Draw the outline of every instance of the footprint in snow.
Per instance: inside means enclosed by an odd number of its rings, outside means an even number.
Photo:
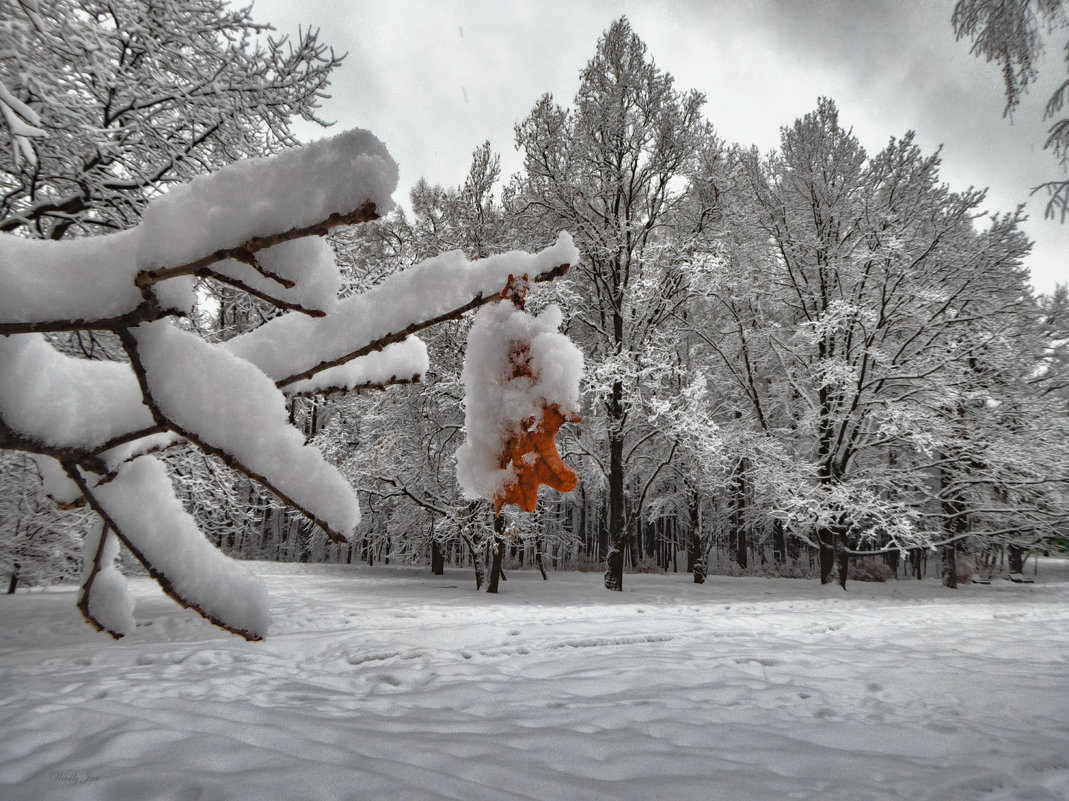
[[[400,687],[402,684],[402,680],[391,674],[377,674],[368,678],[378,684],[385,684],[392,687]]]
[[[735,664],[739,665],[752,663],[767,667],[774,667],[780,664],[778,660],[766,658],[742,657],[734,660]]]

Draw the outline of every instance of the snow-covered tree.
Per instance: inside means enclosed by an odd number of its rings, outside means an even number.
[[[817,109],[783,130],[781,151],[764,160],[752,154],[746,160],[758,231],[771,244],[772,253],[762,255],[767,280],[749,290],[753,329],[746,334],[773,358],[771,380],[746,388],[754,413],[789,400],[793,449],[815,469],[813,493],[798,493],[786,519],[795,531],[811,530],[820,549],[822,578],[828,580],[838,554],[841,581],[851,549],[918,546],[942,539],[940,526],[927,525],[922,508],[932,473],[932,457],[947,440],[961,441],[945,424],[948,402],[963,385],[966,364],[1018,324],[1031,305],[1022,260],[1029,247],[1013,214],[992,221],[984,231],[973,227],[981,192],[952,193],[938,181],[938,156],[923,156],[910,135],[892,141],[882,152],[869,157],[852,134],[840,125],[834,102],[823,100]]]
[[[271,27],[253,21],[250,8],[231,7],[222,0],[185,0],[171,4],[141,0],[0,0],[0,230],[53,239],[133,226],[150,198],[166,185],[186,180],[236,159],[269,154],[294,143],[289,121],[298,117],[313,121],[331,74],[341,60],[308,29],[295,38],[271,36]]]
[[[1060,377],[1050,363],[1051,344],[1039,310],[1028,307],[1008,324],[992,324],[985,314],[977,315],[967,325],[965,335],[972,344],[965,357],[944,373],[944,400],[932,440],[938,444],[930,470],[937,478],[925,486],[930,503],[921,512],[927,519],[938,520],[947,543],[942,549],[944,584],[956,587],[956,552],[966,542],[981,556],[986,552],[1008,550],[1011,573],[1021,573],[1023,554],[1050,548],[1069,525],[1069,419],[1064,401],[1057,394]]]
[[[679,93],[672,77],[658,68],[625,17],[620,18],[599,39],[596,54],[584,68],[572,110],[559,106],[549,94],[540,99],[528,117],[516,127],[516,141],[524,156],[524,172],[510,189],[509,204],[521,228],[543,232],[562,226],[575,232],[584,255],[570,285],[569,334],[583,347],[589,368],[591,397],[590,429],[599,433],[585,448],[607,488],[609,550],[606,587],[621,590],[625,554],[642,511],[637,501],[664,459],[648,458],[653,446],[635,447],[645,439],[655,439],[666,455],[674,450],[661,428],[649,425],[643,390],[665,383],[676,356],[657,347],[673,343],[668,331],[673,311],[687,298],[687,285],[666,232],[682,200],[681,185],[708,129],[699,114],[705,98],[698,92]]]
[[[0,450],[0,472],[5,486],[0,498],[0,576],[6,576],[6,590],[10,595],[21,585],[55,584],[77,576],[80,566],[76,557],[80,547],[82,532],[90,515],[83,509],[66,509],[58,507],[44,492],[36,462],[30,454]]]
[[[338,391],[416,379],[427,370],[426,348],[412,334],[496,299],[510,274],[526,274],[535,282],[559,276],[578,256],[567,233],[538,255],[512,252],[473,262],[452,251],[393,275],[366,292],[338,301],[339,271],[323,235],[336,226],[370,221],[390,207],[397,169],[382,143],[366,131],[355,130],[266,159],[248,159],[174,188],[148,205],[138,226],[122,232],[66,241],[42,241],[0,233],[0,447],[36,454],[52,498],[64,503],[84,502],[101,521],[85,545],[86,577],[79,606],[90,622],[118,637],[132,626],[132,602],[113,560],[120,545],[134,555],[169,595],[224,628],[251,639],[262,639],[268,626],[264,588],[251,572],[211,547],[180,503],[156,451],[184,442],[214,456],[277,496],[336,542],[342,542],[360,519],[355,489],[289,422],[285,395]],[[193,277],[233,286],[287,312],[221,344],[206,341],[181,322],[194,304]],[[98,362],[64,356],[49,343],[44,334],[79,330],[109,331],[120,341],[126,362]]]

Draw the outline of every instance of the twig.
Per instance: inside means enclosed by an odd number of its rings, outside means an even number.
[[[98,631],[104,631],[114,639],[120,639],[125,635],[108,628],[91,614],[89,601],[91,589],[95,579],[102,568],[101,562],[105,548],[105,544],[109,533],[108,525],[101,520],[101,532],[93,558],[91,570],[81,589],[81,594],[77,604],[77,607],[87,622]]]
[[[368,382],[352,386],[331,386],[323,388],[287,393],[289,398],[306,398],[316,396],[325,396],[333,394],[369,390],[385,391],[388,387],[421,383],[422,377],[419,373],[415,373],[409,378],[400,378],[393,376],[383,382]]]

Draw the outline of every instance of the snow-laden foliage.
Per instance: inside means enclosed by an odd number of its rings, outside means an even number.
[[[1061,0],[1020,0],[1011,4],[994,0],[957,0],[951,18],[957,39],[971,39],[973,54],[997,65],[1004,83],[1006,102],[1004,114],[1008,115],[1017,109],[1023,96],[1038,78],[1046,45],[1053,45],[1059,50],[1065,50],[1064,40],[1050,41],[1056,37],[1062,37],[1069,24],[1069,16]],[[1069,163],[1069,117],[1064,116],[1069,84],[1062,78],[1050,84],[1057,87],[1046,100],[1043,117],[1049,126],[1044,148],[1050,150],[1064,169]],[[1051,219],[1057,217],[1063,224],[1069,214],[1069,178],[1059,177],[1038,186],[1032,191],[1047,190],[1046,218]]]
[[[297,118],[319,123],[318,109],[333,71],[342,62],[310,27],[291,36],[273,35],[271,26],[253,20],[252,9],[217,0],[184,0],[176,4],[141,0],[50,0],[43,2],[0,0],[0,231],[15,231],[33,237],[58,239],[132,227],[162,186],[173,186],[238,159],[277,153],[295,142],[289,126]],[[259,196],[245,196],[241,204],[259,202]]]

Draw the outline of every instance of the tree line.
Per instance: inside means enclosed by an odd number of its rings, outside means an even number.
[[[829,99],[781,131],[780,148],[769,154],[721,141],[702,113],[702,94],[678,91],[624,18],[600,39],[570,107],[544,96],[514,131],[524,168],[495,196],[500,166],[488,142],[476,150],[465,185],[449,189],[420,182],[411,193],[411,214],[399,210],[361,244],[369,270],[457,247],[473,257],[517,245],[533,248],[561,227],[572,231],[583,256],[579,266],[544,297],[563,306],[570,334],[587,358],[584,424],[570,432],[565,448],[582,476],[579,490],[563,498],[546,497],[533,519],[516,519],[516,560],[545,555],[561,566],[606,565],[606,587],[619,589],[624,568],[685,566],[700,580],[707,567],[805,572],[846,582],[851,560],[879,558],[897,570],[904,554],[916,570],[934,550],[944,582],[953,587],[959,575],[1020,571],[1027,552],[1063,547],[1067,518],[1066,291],[1037,297],[1029,285],[1021,209],[986,218],[981,190],[951,191],[939,178],[939,154],[924,154],[908,131],[873,155],[864,150]],[[466,504],[454,488],[451,455],[461,423],[456,375],[463,324],[430,339],[434,376],[401,396],[346,401],[373,412],[364,416],[340,408],[317,436],[324,442],[357,433],[338,453],[375,502],[358,558],[415,558],[444,549],[462,559],[457,537],[486,528],[485,511]]]

